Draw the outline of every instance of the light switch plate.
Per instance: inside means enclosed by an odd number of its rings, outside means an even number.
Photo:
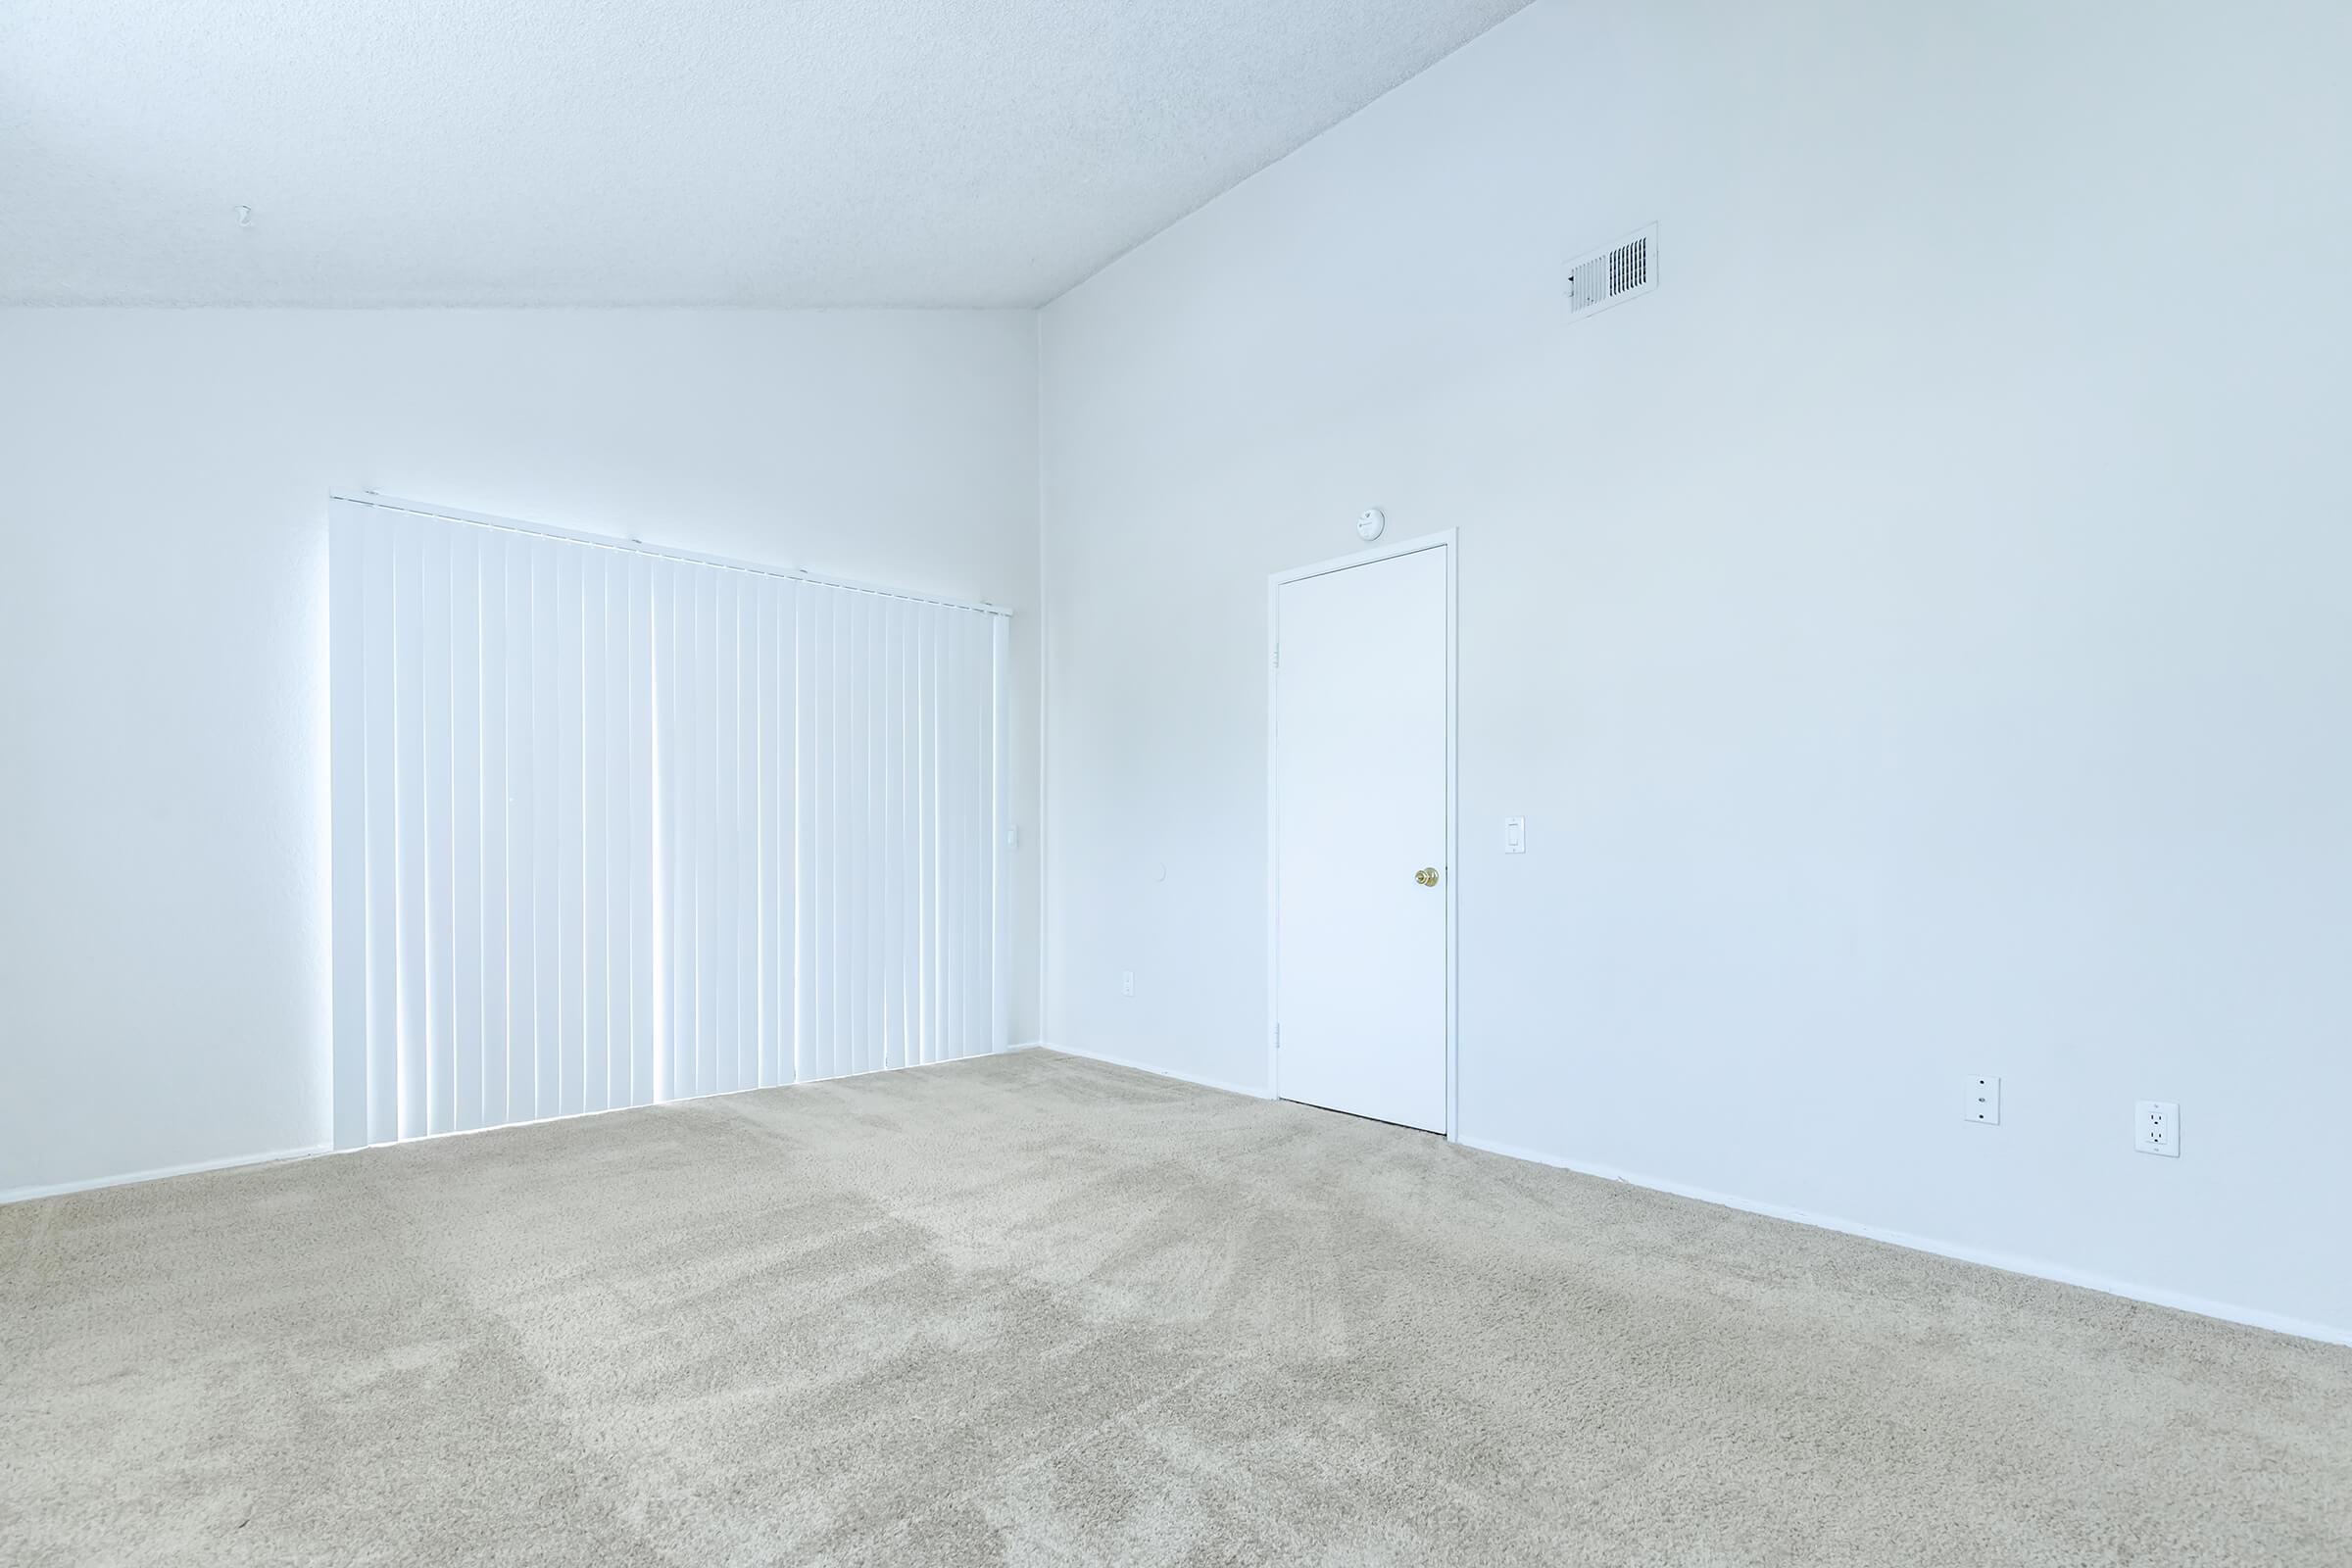
[[[1964,1119],[1980,1124],[1996,1125],[2000,1122],[2000,1079],[1996,1076],[1978,1076],[1967,1081]]]
[[[1526,850],[1525,828],[1527,818],[1515,815],[1506,817],[1503,824],[1503,849],[1505,854],[1524,854]]]

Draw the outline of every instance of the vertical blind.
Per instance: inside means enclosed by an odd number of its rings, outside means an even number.
[[[342,1148],[971,1055],[1005,1045],[1001,879],[1005,617],[998,612],[380,502],[338,498],[330,503],[329,596],[335,1138]]]

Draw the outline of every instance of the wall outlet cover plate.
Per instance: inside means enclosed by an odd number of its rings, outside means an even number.
[[[2137,1102],[2134,1114],[2134,1147],[2137,1152],[2177,1158],[2180,1152],[2179,1109],[2177,1102]]]

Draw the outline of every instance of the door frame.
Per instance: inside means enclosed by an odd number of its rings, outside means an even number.
[[[1445,839],[1442,871],[1445,905],[1445,1010],[1446,1140],[1458,1143],[1457,932],[1457,605],[1458,528],[1447,529],[1268,574],[1267,660],[1267,828],[1266,911],[1268,1085],[1271,1098],[1280,1099],[1279,1008],[1280,852],[1278,651],[1281,632],[1281,590],[1284,585],[1432,549],[1446,552],[1445,682]]]

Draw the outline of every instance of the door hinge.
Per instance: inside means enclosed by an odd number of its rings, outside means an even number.
[[[1280,1045],[1280,1026],[1277,1024],[1274,1031],[1274,1045],[1276,1050],[1279,1051]]]
[[[1273,666],[1278,670],[1280,663],[1280,655],[1279,644],[1277,644],[1273,651]]]

